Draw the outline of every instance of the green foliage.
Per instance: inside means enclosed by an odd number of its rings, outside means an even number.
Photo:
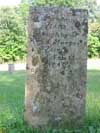
[[[88,42],[88,56],[91,57],[100,57],[100,23],[96,22],[94,23],[89,23],[89,29]]]
[[[94,36],[90,34],[88,36],[88,55],[90,58],[95,57],[99,57],[100,47],[100,42],[98,38],[99,37]]]
[[[98,37],[98,38],[100,42],[100,22],[97,22],[93,23],[89,23],[89,30],[93,36]]]
[[[93,10],[96,5],[96,1],[94,0],[79,0],[81,1],[75,0],[21,0],[22,5],[23,4],[27,4],[26,3],[30,5],[39,6],[49,6],[47,5],[52,6],[50,5],[55,6],[65,6],[75,8],[87,8],[92,9],[93,7]]]
[[[19,12],[23,21],[23,22],[26,26],[27,23],[27,20],[28,16],[29,6],[27,2],[23,3],[22,2],[19,6]]]
[[[39,5],[39,6],[43,5],[41,6],[46,5],[51,5],[49,6],[54,5],[63,6],[74,7],[78,7],[82,5],[83,1],[83,0],[78,1],[76,0],[69,0],[71,1],[65,0],[33,0],[30,2],[34,5]]]
[[[25,57],[25,47],[26,47],[25,45],[26,41],[25,28],[24,23],[23,25],[22,19],[18,13],[17,10],[17,8],[2,7],[1,9],[0,7],[0,62],[3,63],[1,62],[16,61],[22,59]]]

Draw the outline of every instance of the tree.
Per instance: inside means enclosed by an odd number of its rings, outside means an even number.
[[[92,58],[93,57],[99,57],[100,56],[99,51],[100,53],[100,42],[98,38],[99,37],[94,36],[90,33],[88,37],[88,57]]]
[[[26,39],[25,30],[24,26],[25,27],[22,21],[22,19],[18,13],[18,12],[17,8],[2,7],[1,9],[0,7],[0,62],[16,61],[17,60],[23,59],[25,56],[25,49]]]

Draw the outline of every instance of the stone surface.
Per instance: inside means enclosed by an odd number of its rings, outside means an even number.
[[[88,20],[87,22],[88,15],[87,10],[71,9],[64,7],[31,7],[30,10],[29,21],[28,34],[29,38],[27,59],[27,63],[26,67],[27,71],[27,77],[25,95],[25,120],[29,123],[36,127],[45,127],[49,126],[58,127],[78,126],[82,124],[85,112],[86,75],[87,53],[87,44]]]

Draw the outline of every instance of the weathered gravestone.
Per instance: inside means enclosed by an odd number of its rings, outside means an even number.
[[[27,60],[27,67],[26,65],[27,71],[26,91],[25,100],[25,120],[31,124],[35,127],[42,126],[42,127],[49,126],[64,126],[66,127],[70,125],[75,127],[81,125],[83,121],[85,110],[85,105],[86,73],[87,51],[87,32],[88,30],[87,25],[87,21],[88,15],[87,10],[69,9],[65,7],[30,7],[29,24],[28,30],[29,34],[29,40]]]

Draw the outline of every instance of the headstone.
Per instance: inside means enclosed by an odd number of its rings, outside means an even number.
[[[14,71],[14,64],[8,64],[8,71],[9,73],[13,73]]]
[[[29,22],[28,33],[29,39],[27,59],[27,77],[25,95],[25,119],[28,123],[33,125],[33,127],[67,127],[72,126],[76,127],[80,126],[83,122],[85,111],[86,82],[87,46],[87,42],[88,22],[87,17],[88,19],[88,14],[87,10],[77,9],[71,9],[64,7],[30,7]]]

